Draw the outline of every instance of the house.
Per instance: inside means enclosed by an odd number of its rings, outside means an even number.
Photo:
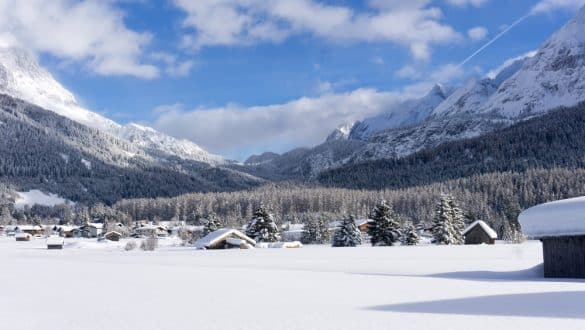
[[[358,229],[363,233],[367,233],[370,227],[371,219],[356,219],[355,222]]]
[[[165,226],[161,225],[145,224],[143,224],[138,227],[134,229],[135,233],[140,236],[151,237],[149,236],[165,237],[169,235],[168,230]]]
[[[51,235],[46,239],[47,249],[63,249],[64,243],[64,238],[58,235]]]
[[[78,227],[66,225],[56,225],[52,227],[52,231],[59,234],[60,236],[68,238],[75,237],[75,231]]]
[[[107,232],[104,236],[105,239],[111,241],[118,241],[124,236],[120,233],[115,231],[109,231],[111,232]]]
[[[33,236],[31,234],[23,232],[19,232],[15,234],[15,237],[16,241],[29,241],[31,240]]]
[[[299,241],[302,239],[304,228],[304,224],[294,224],[288,223],[283,228],[282,234],[282,238],[283,240],[288,242],[295,241]]]
[[[464,230],[463,235],[465,239],[465,245],[482,244],[495,244],[495,241],[498,237],[496,232],[483,221],[477,220],[471,224]]]
[[[101,235],[103,230],[103,224],[101,223],[88,223],[84,225],[75,230],[74,228],[73,233],[76,237],[95,238]]]
[[[522,212],[518,219],[524,234],[530,238],[539,239],[543,244],[544,276],[548,278],[585,278],[585,196],[537,205]]]
[[[199,249],[219,249],[236,248],[245,249],[254,247],[256,243],[253,239],[247,236],[241,232],[235,229],[230,229],[224,228],[215,231],[198,240],[195,244],[195,247]]]
[[[15,228],[16,233],[27,233],[33,236],[40,236],[44,235],[45,231],[43,227],[39,225],[20,225]]]

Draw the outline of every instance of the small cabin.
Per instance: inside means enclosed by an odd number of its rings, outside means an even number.
[[[124,236],[120,233],[115,231],[111,231],[107,233],[104,236],[105,239],[111,241],[118,241]]]
[[[43,227],[38,225],[20,225],[15,228],[17,233],[18,232],[25,233],[29,234],[33,236],[40,236],[44,235],[45,231]]]
[[[533,239],[538,239],[542,242],[543,250],[544,276],[548,278],[585,278],[585,196],[537,205],[522,212],[518,218],[525,235]]]
[[[64,243],[64,238],[60,236],[56,235],[51,235],[46,239],[47,249],[51,250],[54,249],[63,249]]]
[[[484,221],[478,220],[471,224],[464,230],[463,235],[465,239],[465,244],[467,245],[490,244],[494,244],[498,236],[496,232],[488,225]]]
[[[246,249],[255,247],[256,243],[254,240],[241,232],[235,229],[230,229],[224,228],[215,231],[200,239],[195,243],[195,247],[199,249],[226,249],[233,248]]]
[[[20,232],[15,234],[15,240],[18,241],[29,241],[31,240],[33,236],[31,234],[23,232]]]

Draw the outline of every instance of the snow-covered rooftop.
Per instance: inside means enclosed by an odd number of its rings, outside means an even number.
[[[234,236],[246,241],[251,244],[255,246],[256,242],[241,232],[235,229],[222,228],[222,229],[217,230],[198,240],[195,244],[195,248],[206,248],[210,246],[227,237]]]
[[[477,220],[468,226],[463,233],[463,235],[465,235],[474,228],[479,225],[490,237],[490,238],[495,239],[498,237],[497,233],[488,225],[483,221],[481,220]]]
[[[535,206],[524,211],[520,214],[519,219],[524,234],[530,237],[535,238],[558,236],[564,236],[585,235],[585,197],[573,198],[551,202]]]
[[[56,235],[52,235],[48,237],[47,236],[46,243],[48,245],[63,245],[64,243],[64,238],[60,236]]]

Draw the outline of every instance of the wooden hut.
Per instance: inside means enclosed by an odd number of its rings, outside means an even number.
[[[497,237],[497,233],[483,221],[479,220],[474,222],[467,227],[463,233],[465,240],[465,245],[484,244],[495,244]]]
[[[64,238],[60,236],[56,235],[51,235],[46,239],[47,249],[63,249],[64,243]]]
[[[33,236],[40,236],[44,235],[45,231],[43,227],[38,225],[20,225],[16,227],[16,231],[29,234]]]
[[[28,233],[22,232],[20,232],[15,234],[15,240],[18,241],[29,241],[32,239],[32,235]]]
[[[122,237],[123,236],[121,233],[114,231],[109,231],[111,232],[107,232],[104,236],[105,239],[111,241],[119,241]]]
[[[520,214],[519,219],[524,234],[531,238],[540,239],[543,246],[544,276],[548,278],[585,278],[585,197],[569,199],[542,204],[526,210]]]
[[[199,249],[219,249],[236,248],[245,249],[254,247],[256,243],[253,239],[247,236],[238,230],[232,229],[223,228],[208,234],[208,235],[200,239],[195,243],[195,247]]]

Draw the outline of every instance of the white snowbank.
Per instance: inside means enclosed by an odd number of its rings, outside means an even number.
[[[468,226],[463,233],[463,235],[465,235],[475,227],[478,225],[482,227],[482,229],[491,237],[489,238],[495,239],[498,237],[497,233],[483,221],[481,220],[477,220]]]
[[[302,243],[298,241],[294,241],[292,242],[284,242],[264,243],[257,243],[256,246],[258,248],[275,248],[279,249],[284,248],[299,248],[303,247]]]
[[[60,197],[58,195],[50,193],[45,193],[39,190],[31,190],[27,192],[17,192],[19,197],[15,200],[14,206],[18,209],[22,209],[26,206],[32,206],[36,204],[46,206],[52,206],[69,203],[74,204],[74,203],[70,201]]]
[[[64,245],[64,238],[60,236],[56,235],[50,235],[46,240],[46,244],[49,245]]]
[[[533,238],[537,238],[555,236],[562,236],[585,235],[585,197],[579,197],[577,198],[567,199],[543,204],[535,206],[526,210],[520,214],[519,219],[524,234]]]

